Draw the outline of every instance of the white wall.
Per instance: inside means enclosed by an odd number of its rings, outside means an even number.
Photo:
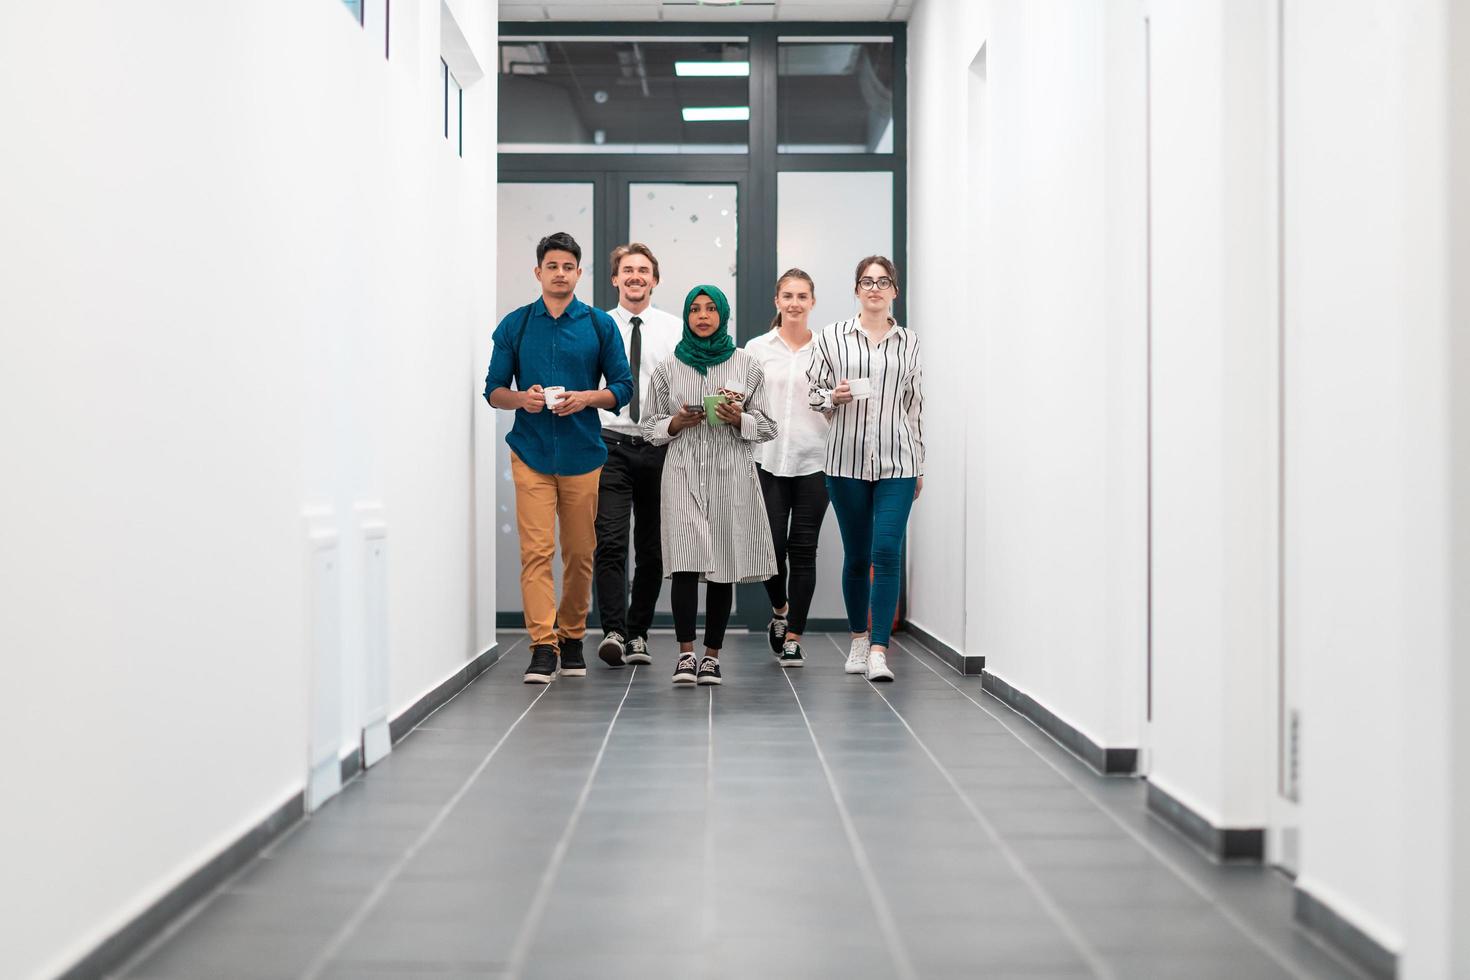
[[[1103,745],[1145,744],[1153,751],[1150,778],[1219,826],[1263,827],[1284,811],[1276,793],[1277,627],[1283,630],[1289,704],[1302,718],[1299,885],[1403,958],[1406,976],[1451,977],[1470,967],[1453,927],[1470,891],[1462,841],[1470,750],[1464,722],[1464,583],[1465,472],[1467,364],[1463,339],[1465,245],[1449,215],[1465,215],[1466,81],[1450,59],[1467,19],[1449,0],[1323,2],[1319,0],[1115,4],[922,1],[911,20],[910,320],[929,342],[929,412],[967,425],[965,466],[944,454],[911,525],[912,619],[970,653]],[[1143,483],[1143,322],[1153,329],[1152,487]],[[1152,490],[1153,620],[1142,616],[1144,491]],[[1151,17],[1152,154],[1144,159],[1142,19]],[[1153,628],[1154,721],[1140,726],[1144,628]],[[961,110],[971,61],[986,46],[985,111]],[[1150,193],[1152,268],[1142,264],[1144,188]],[[966,528],[964,575],[954,581],[959,527]],[[988,119],[989,151],[965,127]]]
[[[1153,711],[1150,779],[1218,827],[1263,827],[1267,824],[1277,720],[1270,686],[1276,647],[1276,254],[1272,4],[1267,0],[1220,0],[1151,7],[1153,446]]]
[[[1109,55],[1107,39],[1127,29],[1117,13],[1095,4],[997,2],[981,4],[925,0],[910,23],[910,197],[909,320],[926,339],[926,413],[936,434],[949,424],[980,428],[970,453],[931,452],[925,491],[911,522],[910,619],[953,645],[987,657],[987,668],[1041,701],[1101,745],[1137,745],[1143,652],[1143,532],[1142,245],[1140,208],[1142,112],[1138,66]],[[971,88],[970,66],[983,43],[987,53],[985,91],[988,134],[975,141],[955,100]],[[967,221],[958,212],[988,142],[989,202]],[[986,239],[987,268],[969,268],[971,239]]]
[[[6,446],[0,619],[10,730],[27,733],[5,779],[5,836],[13,842],[0,883],[0,917],[27,925],[0,944],[0,975],[33,976],[60,971],[303,787],[306,762],[306,611],[304,506],[328,506],[343,545],[345,640],[362,641],[357,503],[381,503],[388,525],[391,710],[398,711],[477,652],[472,568],[471,427],[493,298],[493,88],[467,92],[467,157],[460,161],[439,134],[439,0],[395,1],[393,60],[383,60],[380,3],[369,3],[369,30],[357,27],[338,0],[244,4],[8,4],[0,29],[0,121],[7,147],[0,169],[0,316],[7,355],[0,363],[0,445]],[[493,57],[494,11],[455,2],[483,57]]]
[[[1450,688],[1448,648],[1449,437],[1445,366],[1450,350],[1445,214],[1448,209],[1445,3],[1389,3],[1289,4],[1286,25],[1287,199],[1287,556],[1288,642],[1302,659],[1303,855],[1298,883],[1390,948],[1405,949],[1411,975],[1447,976],[1443,934],[1409,950],[1405,943],[1410,895],[1428,889],[1439,915],[1447,909],[1446,854],[1410,862],[1421,836],[1447,850],[1451,834],[1434,826],[1449,810]]]

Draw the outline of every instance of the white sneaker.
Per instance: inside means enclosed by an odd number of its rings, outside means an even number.
[[[863,674],[867,672],[868,666],[870,643],[869,637],[865,635],[852,639],[849,654],[845,664],[845,672],[851,674]]]
[[[886,651],[874,650],[869,653],[867,660],[866,677],[867,681],[894,681],[894,675],[886,663]]]

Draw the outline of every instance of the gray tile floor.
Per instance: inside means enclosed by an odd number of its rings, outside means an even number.
[[[1259,867],[1213,865],[1145,812],[1141,782],[1098,777],[1028,723],[912,641],[899,639],[891,657],[898,682],[878,687],[843,673],[844,639],[811,635],[802,671],[776,668],[761,635],[731,637],[722,688],[673,688],[671,637],[655,636],[655,666],[609,671],[593,658],[587,678],[564,678],[545,688],[520,683],[527,651],[519,635],[504,634],[505,658],[396,746],[394,753],[281,840],[135,958],[123,974],[134,978],[625,977],[1340,977],[1354,974],[1292,927],[1289,882]]]

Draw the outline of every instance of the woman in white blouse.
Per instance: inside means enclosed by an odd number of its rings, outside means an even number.
[[[844,545],[843,595],[852,634],[847,673],[864,673],[870,681],[893,681],[893,674],[885,658],[898,598],[902,549],[909,512],[922,487],[924,448],[922,421],[922,383],[918,336],[892,319],[891,306],[898,293],[898,273],[890,259],[872,255],[858,263],[854,283],[861,310],[857,317],[824,327],[816,337],[808,376],[811,407],[830,418],[825,465],[827,486]]]
[[[776,439],[753,447],[775,552],[778,572],[764,583],[774,612],[768,626],[768,639],[781,667],[803,667],[804,661],[800,643],[815,590],[818,540],[829,502],[823,467],[827,445],[827,419],[809,410],[808,372],[813,336],[807,321],[816,299],[813,279],[795,267],[781,274],[776,287],[776,313],[769,332],[748,342],[746,348],[762,366],[765,376],[768,411],[779,427]]]
[[[653,445],[669,445],[661,481],[661,535],[664,573],[672,579],[671,596],[679,654],[673,679],[675,684],[722,684],[719,656],[732,605],[734,583],[763,581],[775,573],[776,565],[750,446],[776,437],[777,427],[768,415],[762,368],[747,352],[736,348],[729,334],[730,309],[726,297],[716,286],[695,286],[686,297],[682,340],[652,374],[649,412],[642,423],[644,435]],[[705,653],[697,662],[694,654],[699,581],[706,582]]]

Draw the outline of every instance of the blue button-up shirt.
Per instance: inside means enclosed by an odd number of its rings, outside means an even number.
[[[552,318],[541,298],[510,313],[500,322],[493,335],[493,349],[484,391],[486,401],[497,387],[527,389],[534,385],[560,385],[569,390],[597,390],[604,378],[619,410],[631,399],[633,383],[629,365],[615,321],[607,314],[574,298],[560,317]],[[546,475],[573,476],[588,473],[603,465],[607,456],[598,412],[591,408],[566,416],[557,416],[545,407],[535,414],[518,408],[506,442],[528,467]]]

